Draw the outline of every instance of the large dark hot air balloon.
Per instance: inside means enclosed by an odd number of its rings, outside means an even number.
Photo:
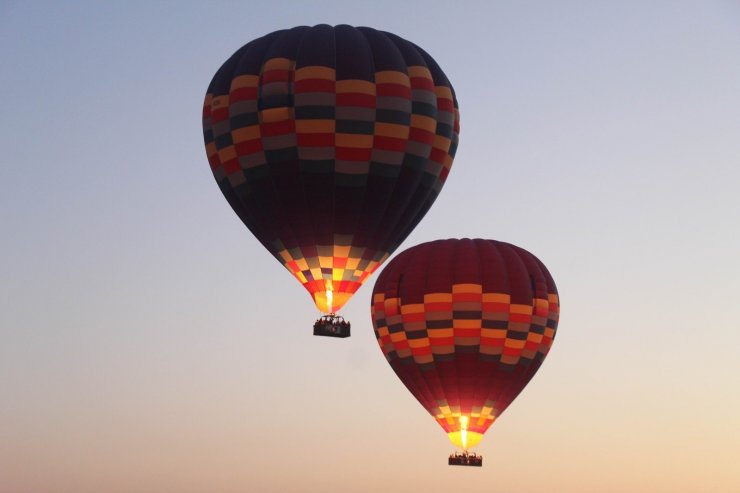
[[[322,312],[336,312],[415,227],[433,203],[447,178],[458,142],[459,120],[455,96],[450,82],[431,56],[414,44],[395,35],[364,27],[317,25],[274,32],[242,46],[217,72],[208,88],[202,115],[207,156],[216,179],[229,204],[257,239],[305,286]]]
[[[477,239],[449,239],[425,243],[406,250],[393,259],[380,274],[373,290],[372,317],[377,340],[392,368],[408,389],[443,428],[453,443],[467,451],[459,460],[468,460],[467,449],[478,444],[486,431],[522,390],[537,371],[551,347],[558,323],[559,299],[555,284],[546,267],[532,254],[516,246],[498,241]]]

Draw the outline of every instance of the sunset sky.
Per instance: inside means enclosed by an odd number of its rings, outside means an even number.
[[[399,492],[737,493],[740,489],[740,6],[737,1],[466,1],[18,2],[0,2],[0,312],[0,493],[168,493]],[[531,251],[549,267],[561,296],[561,322],[551,352],[533,381],[492,427],[477,450],[486,458],[482,469],[448,467],[448,437],[397,379],[375,342],[370,316],[371,278],[342,311],[353,324],[349,340],[312,337],[311,327],[318,314],[309,294],[262,247],[231,210],[214,181],[202,146],[201,107],[209,80],[228,56],[248,41],[277,29],[320,23],[366,25],[397,34],[425,48],[443,68],[457,92],[461,118],[460,146],[447,182],[434,206],[398,251],[438,238],[475,237],[508,241]]]

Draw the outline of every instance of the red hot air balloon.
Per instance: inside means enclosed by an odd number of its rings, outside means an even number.
[[[233,210],[263,245],[308,290],[320,312],[337,312],[360,286],[403,241],[430,208],[447,178],[458,143],[459,116],[453,87],[435,61],[423,49],[395,35],[365,27],[314,25],[273,32],[243,46],[217,71],[208,88],[203,111],[203,126],[207,155],[217,183]]]
[[[379,345],[392,368],[407,388],[448,434],[453,444],[464,449],[464,455],[454,455],[461,461],[470,461],[466,450],[478,444],[486,431],[523,389],[538,370],[550,348],[556,333],[559,311],[559,300],[555,283],[545,266],[531,253],[509,243],[479,239],[449,239],[425,243],[403,251],[384,268],[374,286],[371,311],[375,332]]]

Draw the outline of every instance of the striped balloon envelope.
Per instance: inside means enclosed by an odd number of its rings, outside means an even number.
[[[464,449],[476,446],[487,430],[523,389],[540,367],[552,344],[558,324],[559,300],[555,283],[545,266],[532,254],[516,246],[498,241],[478,239],[449,239],[425,243],[403,251],[384,268],[374,286],[371,313],[376,337],[383,353],[394,371],[408,389],[447,433],[452,443]]]
[[[365,27],[316,25],[273,32],[251,42],[236,51],[215,74],[208,88],[203,110],[203,126],[207,157],[218,185],[236,214],[269,252],[308,290],[321,312],[336,312],[408,235],[431,207],[447,178],[458,143],[459,115],[453,87],[432,57],[416,45],[392,34]]]

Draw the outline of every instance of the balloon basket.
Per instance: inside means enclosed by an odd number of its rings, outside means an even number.
[[[322,336],[342,338],[350,337],[350,330],[351,324],[342,317],[332,313],[321,317],[315,322],[313,329],[313,336]]]
[[[456,453],[450,454],[448,461],[448,465],[453,466],[465,466],[482,467],[482,463],[483,459],[481,455],[478,455],[474,453],[470,454],[466,451],[460,454]]]

